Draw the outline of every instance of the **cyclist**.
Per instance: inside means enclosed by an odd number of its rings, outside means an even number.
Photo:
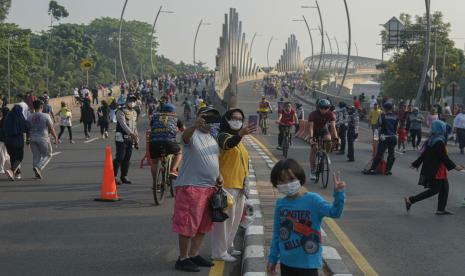
[[[336,129],[336,117],[334,113],[330,111],[331,103],[326,99],[322,99],[318,101],[318,109],[309,114],[309,132],[312,142],[312,147],[310,157],[311,174],[310,177],[314,181],[316,178],[315,174],[316,164],[316,154],[318,150],[318,145],[317,141],[320,139],[323,139],[325,150],[328,154],[331,149],[331,141],[339,143],[339,138]]]
[[[151,168],[151,172],[154,182],[156,181],[158,160],[162,154],[162,149],[164,149],[166,155],[174,154],[174,157],[169,174],[171,178],[175,178],[178,176],[177,169],[182,158],[182,154],[180,146],[176,141],[176,135],[178,131],[184,131],[184,124],[177,118],[175,107],[172,103],[165,103],[162,108],[161,112],[157,112],[152,115],[150,123],[151,128],[149,149],[150,148]]]
[[[187,121],[189,121],[191,117],[193,106],[192,100],[191,102],[188,98],[189,97],[185,97],[185,99],[183,103],[182,104],[184,108],[184,117],[185,117]]]
[[[262,97],[260,102],[258,103],[258,107],[257,112],[259,115],[259,121],[260,123],[262,119],[264,120],[268,119],[267,118],[268,113],[272,113],[272,109],[271,105],[266,99],[266,97]]]
[[[277,148],[278,150],[282,150],[282,143],[286,129],[287,128],[288,128],[287,133],[290,133],[290,127],[296,123],[298,121],[296,113],[292,106],[290,102],[286,102],[285,104],[284,102],[284,107],[279,113],[276,123],[279,124],[278,146]]]

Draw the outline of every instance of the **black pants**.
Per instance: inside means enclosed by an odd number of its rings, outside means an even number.
[[[279,131],[278,140],[278,144],[281,148],[282,147],[283,137],[284,139],[284,134],[287,128],[288,131],[290,131],[291,126],[279,125]]]
[[[115,178],[118,174],[118,171],[121,166],[121,173],[120,178],[123,178],[127,176],[129,168],[131,156],[132,154],[132,142],[127,141],[125,142],[115,142],[116,146],[116,155],[114,160],[113,161],[114,172]]]
[[[5,144],[8,154],[10,157],[11,170],[14,171],[18,168],[23,160],[24,156],[24,144],[23,146],[19,146],[10,144]]]
[[[106,132],[108,132],[109,122],[100,122],[100,132],[102,135]]]
[[[384,141],[380,141],[377,148],[377,152],[371,167],[370,170],[375,170],[378,166],[382,159],[383,155],[387,149],[388,151],[388,161],[390,160],[394,160],[395,158],[395,147],[397,143],[397,139],[395,135],[390,137],[386,137]]]
[[[295,134],[297,134],[297,133],[300,129],[300,124],[298,123],[296,124],[295,125]]]
[[[84,133],[86,137],[90,136],[89,134],[91,131],[92,122],[83,122],[84,129]]]
[[[94,103],[98,104],[98,96],[96,95],[94,96],[93,94],[92,101],[93,105]]]
[[[318,269],[306,269],[289,267],[283,264],[280,264],[281,276],[318,276]]]
[[[357,134],[355,133],[355,129],[353,129],[349,128],[347,132],[347,138],[348,154],[347,156],[350,161],[354,161],[354,143],[357,137]]]
[[[420,145],[422,136],[422,132],[421,129],[412,129],[411,128],[410,133],[412,144],[412,146],[415,148]]]
[[[465,129],[463,128],[457,128],[457,136],[459,144],[459,147],[461,150],[464,149],[465,145]]]
[[[342,125],[339,126],[339,137],[341,142],[340,147],[340,152],[345,152],[346,141],[347,127],[347,126],[342,124]]]
[[[447,204],[449,189],[449,184],[447,179],[445,180],[433,180],[430,185],[430,188],[415,196],[409,197],[409,199],[412,204],[431,197],[439,193],[437,211],[444,211]]]
[[[71,126],[60,126],[60,131],[58,137],[58,139],[60,139],[66,127],[68,129],[69,139],[72,140],[72,131]]]

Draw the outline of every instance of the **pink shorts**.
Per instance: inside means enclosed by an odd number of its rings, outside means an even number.
[[[213,224],[211,217],[210,201],[217,188],[210,187],[180,186],[182,187],[176,187],[176,193],[174,213],[172,221],[172,228],[174,232],[187,237],[194,237],[197,233],[204,234],[212,230]]]

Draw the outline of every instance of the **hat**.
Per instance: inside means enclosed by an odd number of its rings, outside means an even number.
[[[210,106],[206,106],[204,107],[203,107],[199,109],[198,114],[201,114],[211,112],[217,114],[215,115],[220,115],[219,111],[214,108],[215,107]]]

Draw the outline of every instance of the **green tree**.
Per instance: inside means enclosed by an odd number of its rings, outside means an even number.
[[[0,0],[0,22],[3,22],[6,18],[8,14],[9,10],[11,6],[11,0]]]
[[[65,7],[59,5],[57,1],[51,0],[49,3],[48,13],[51,17],[53,21],[54,18],[56,21],[60,21],[63,18],[65,18],[69,16],[69,14]]]

